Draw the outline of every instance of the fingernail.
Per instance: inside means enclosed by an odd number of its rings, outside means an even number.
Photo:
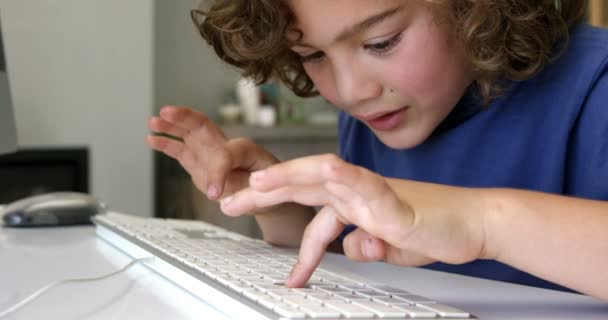
[[[251,176],[253,182],[258,182],[263,179],[266,174],[265,170],[261,170],[259,171],[253,172]]]
[[[207,189],[207,196],[210,198],[216,198],[218,195],[218,190],[216,186],[212,186]]]
[[[373,239],[367,238],[363,243],[361,248],[362,252],[365,257],[372,258],[373,255],[372,240]]]
[[[221,200],[220,201],[220,202],[222,206],[226,206],[233,200],[233,196],[230,196],[225,198]]]

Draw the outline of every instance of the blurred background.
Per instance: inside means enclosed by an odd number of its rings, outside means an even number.
[[[192,106],[206,113],[223,126],[229,136],[247,136],[266,147],[283,160],[299,156],[337,151],[336,112],[324,99],[298,99],[279,86],[271,84],[255,90],[263,98],[253,117],[239,109],[238,72],[220,61],[201,39],[190,19],[190,10],[199,6],[199,0],[0,0],[0,13],[7,64],[18,126],[18,139],[22,151],[15,155],[0,157],[0,203],[31,194],[68,189],[88,192],[108,203],[113,210],[144,216],[204,219],[250,236],[259,236],[259,231],[251,218],[236,219],[224,217],[215,203],[209,202],[192,184],[190,178],[175,161],[148,149],[145,142],[148,118],[158,113],[160,107],[167,104]],[[591,24],[608,26],[608,4],[603,0],[589,0],[588,20]]]

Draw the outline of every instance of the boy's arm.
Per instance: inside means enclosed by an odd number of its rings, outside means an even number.
[[[544,278],[583,292],[608,300],[608,274],[605,270],[608,263],[608,201],[595,201],[531,192],[499,189],[487,192],[491,210],[487,218],[488,228],[494,231],[488,233],[488,243],[498,247],[496,259]],[[608,114],[606,110],[606,101],[608,89],[608,61],[604,61],[603,66],[598,69],[597,79],[593,84],[582,109],[571,137],[568,174],[566,178],[570,190],[591,198],[607,200],[608,180],[608,144],[606,138],[608,127]]]
[[[387,243],[379,250],[387,254],[381,258],[396,264],[413,265],[411,256],[417,253],[430,258],[425,263],[438,260],[450,263],[462,263],[476,258],[496,260],[544,279],[601,299],[608,301],[608,274],[605,270],[608,263],[608,201],[599,201],[524,190],[463,188],[394,179],[386,179],[401,201],[408,203],[414,217],[409,238],[395,247]],[[345,251],[352,259],[370,261],[359,250],[365,238],[360,241],[345,239],[345,247],[358,249]],[[384,240],[391,237],[386,232]]]
[[[200,191],[206,194],[210,200],[219,200],[247,187],[251,171],[259,170],[279,162],[274,156],[251,140],[241,138],[229,139],[220,128],[203,113],[188,107],[170,106],[162,108],[159,116],[150,118],[148,125],[151,130],[162,135],[151,134],[148,138],[148,144],[153,148],[179,161],[180,165],[191,175],[193,182]],[[276,245],[289,246],[299,246],[303,231],[314,215],[313,208],[291,203],[268,208],[262,208],[254,213],[265,240]]]
[[[325,205],[329,210],[321,210],[308,225],[301,243],[299,259],[287,283],[291,286],[301,286],[306,282],[319,263],[327,244],[336,239],[346,224],[352,223],[360,227],[344,238],[344,252],[352,259],[366,261],[382,260],[398,265],[417,265],[438,261],[457,264],[479,259],[495,259],[543,278],[608,301],[608,273],[604,272],[608,259],[608,202],[582,199],[521,190],[465,188],[382,177],[368,170],[345,163],[333,156],[314,156],[284,162],[253,174],[250,180],[251,187],[237,193],[229,200],[221,202],[224,213],[236,216],[252,210],[295,201],[313,205]]]
[[[255,215],[255,218],[262,232],[264,240],[274,245],[290,247],[296,247],[300,245],[304,231],[309,222],[313,219],[315,213],[313,208],[295,203],[285,203],[279,205],[271,210],[261,213]]]
[[[492,258],[545,279],[603,299],[608,300],[608,290],[605,285],[608,281],[608,274],[605,270],[608,263],[608,202],[588,200],[526,191],[499,189],[484,191],[486,202],[489,206],[485,221],[487,258]]]

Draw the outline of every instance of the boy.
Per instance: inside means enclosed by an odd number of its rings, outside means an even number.
[[[602,267],[608,262],[606,229],[608,218],[605,202],[559,197],[548,193],[604,200],[608,199],[608,145],[608,113],[605,109],[608,92],[608,32],[579,25],[585,1],[453,1],[346,0],[220,1],[210,8],[198,29],[222,59],[244,70],[244,74],[261,81],[277,77],[302,96],[319,93],[343,111],[339,120],[340,158],[330,155],[309,157],[282,163],[247,139],[228,140],[204,115],[185,108],[166,108],[150,122],[150,129],[182,138],[183,142],[150,136],[149,145],[179,160],[210,199],[222,199],[222,210],[230,216],[253,212],[267,241],[281,245],[301,246],[300,259],[287,283],[290,287],[304,284],[320,260],[323,251],[350,223],[358,226],[343,242],[346,256],[363,261],[383,260],[402,265],[424,265],[440,260],[431,268],[550,288],[561,288],[527,273],[606,299],[608,292],[598,284],[608,282]],[[317,215],[308,206],[324,206]]]

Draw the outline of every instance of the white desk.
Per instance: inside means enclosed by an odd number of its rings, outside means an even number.
[[[465,310],[475,315],[480,319],[515,319],[519,320],[552,319],[608,319],[608,304],[584,296],[502,283],[420,269],[397,267],[381,263],[365,264],[353,263],[338,255],[328,255],[325,260],[331,265],[364,275],[373,280],[381,281]],[[204,303],[142,265],[137,265],[126,273],[98,282],[66,285],[52,289],[22,309],[10,315],[6,319],[202,319],[221,319],[222,315]],[[0,310],[4,310],[46,284],[57,280],[102,275],[116,270],[131,261],[129,257],[95,236],[93,227],[65,227],[66,228],[18,229],[0,228]]]

